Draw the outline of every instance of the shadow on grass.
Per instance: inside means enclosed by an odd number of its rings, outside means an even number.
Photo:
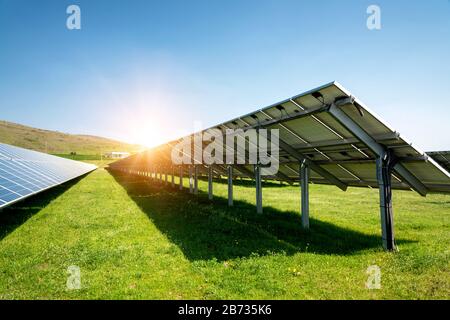
[[[239,257],[246,257],[254,255],[264,255],[283,252],[288,255],[306,251],[322,254],[350,255],[362,250],[373,248],[381,250],[381,236],[369,235],[315,219],[310,219],[310,231],[304,231],[301,227],[299,213],[280,211],[271,207],[264,207],[264,215],[257,215],[255,206],[242,201],[234,201],[234,206],[230,209],[227,204],[227,200],[216,196],[213,201],[209,201],[207,195],[199,190],[198,196],[191,195],[186,190],[180,191],[177,187],[165,186],[142,177],[125,175],[114,171],[110,171],[116,181],[124,187],[130,197],[148,216],[157,227],[163,233],[175,244],[181,248],[185,256],[191,261],[215,259],[222,261]],[[406,242],[401,240],[397,243]]]
[[[0,213],[0,241],[22,224],[45,207],[51,202],[69,189],[81,180],[84,176],[80,177],[42,192],[16,203],[9,207],[4,208]]]

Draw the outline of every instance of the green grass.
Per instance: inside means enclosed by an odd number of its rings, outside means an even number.
[[[394,191],[395,232],[400,251],[396,253],[384,252],[381,248],[377,190],[351,188],[345,193],[332,186],[311,185],[311,230],[304,232],[300,226],[298,186],[281,186],[277,184],[264,184],[264,215],[256,215],[254,204],[254,188],[245,181],[235,183],[235,207],[231,209],[226,206],[226,184],[217,180],[214,185],[215,198],[212,203],[206,198],[206,181],[200,181],[201,192],[197,197],[138,177],[112,174],[102,168],[79,180],[56,188],[0,213],[0,299],[119,299],[343,299],[448,299],[450,295],[449,249],[450,237],[450,195],[433,195],[423,198],[412,192]],[[374,264],[380,266],[382,274],[382,288],[378,291],[365,289],[367,267]],[[82,290],[66,290],[67,269],[71,264],[81,268]]]
[[[70,154],[54,154],[52,155],[56,156],[73,160],[78,161],[101,161],[101,156],[100,154],[84,155],[74,154],[76,155]]]

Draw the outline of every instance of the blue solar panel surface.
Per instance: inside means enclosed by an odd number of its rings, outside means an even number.
[[[30,196],[73,179],[83,175],[95,169],[96,166],[85,163],[62,158],[42,153],[0,143],[0,209],[13,203]]]

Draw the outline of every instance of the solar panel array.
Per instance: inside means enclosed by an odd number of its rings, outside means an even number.
[[[89,164],[58,157],[5,144],[0,143],[0,209],[25,198],[66,182],[90,172],[96,168],[96,166]]]
[[[449,172],[450,172],[450,151],[435,151],[433,152],[427,152],[427,156],[428,155],[432,158],[444,168]]]
[[[333,184],[344,190],[349,186],[366,187],[378,187],[376,163],[380,150],[388,150],[397,159],[392,175],[392,188],[401,189],[413,189],[423,195],[429,192],[450,192],[450,174],[431,158],[413,145],[339,84],[333,82],[248,114],[214,126],[225,134],[226,129],[245,129],[255,128],[278,129],[280,136],[280,166],[278,174],[264,178],[298,182],[299,170],[299,161],[307,160],[311,168],[310,181],[314,183]],[[172,171],[171,153],[174,146],[183,139],[181,138],[142,153],[114,163],[111,168],[130,168],[143,171],[156,167],[163,171]],[[254,178],[254,165],[234,165],[234,175]],[[214,171],[218,174],[226,175],[226,165],[214,165]],[[206,166],[199,166],[201,171],[206,172]],[[203,148],[209,143],[205,141]],[[187,171],[187,165],[183,170]]]

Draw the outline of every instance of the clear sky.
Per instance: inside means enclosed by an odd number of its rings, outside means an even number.
[[[63,132],[99,135],[134,142],[153,145],[192,131],[194,121],[201,121],[204,127],[208,127],[334,80],[338,81],[407,138],[423,150],[450,149],[450,0],[414,1],[366,1],[234,0],[136,1],[90,0],[78,1],[52,0],[44,1],[0,0],[0,119]],[[66,7],[75,3],[81,7],[81,30],[67,30],[66,25]],[[366,7],[376,3],[381,9],[381,30],[368,30]]]

